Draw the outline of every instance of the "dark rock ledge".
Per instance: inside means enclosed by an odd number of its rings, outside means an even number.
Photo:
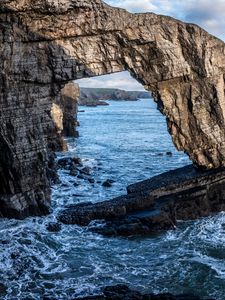
[[[146,234],[174,228],[178,220],[190,220],[211,215],[220,211],[225,210],[225,169],[221,169],[204,171],[196,169],[191,165],[189,165],[154,177],[148,180],[131,185],[127,187],[128,194],[111,200],[98,203],[86,203],[75,205],[68,207],[60,213],[58,217],[60,221],[66,224],[76,224],[84,226],[89,225],[89,229],[107,236],[120,235]]]
[[[102,294],[101,295],[97,295],[89,296],[81,298],[76,298],[74,299],[81,300],[199,300],[203,299],[199,297],[191,294],[176,295],[176,296],[173,295],[168,293],[166,294],[160,294],[156,295],[150,294],[142,294],[139,292],[129,289],[127,286],[123,285],[115,285],[117,286],[112,286],[106,287],[102,290]],[[207,299],[210,300],[214,300],[212,299]]]

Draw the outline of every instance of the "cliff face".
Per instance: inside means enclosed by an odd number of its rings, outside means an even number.
[[[177,148],[186,152],[197,166],[208,168],[214,168],[225,165],[225,97],[224,93],[225,69],[225,44],[195,25],[183,23],[172,18],[151,14],[130,14],[124,10],[110,7],[99,0],[22,0],[2,0],[0,10],[0,58],[0,100],[1,104],[0,117],[0,211],[1,215],[22,217],[32,214],[40,214],[46,212],[50,201],[50,191],[46,173],[48,157],[47,152],[48,135],[54,126],[51,117],[52,104],[65,84],[71,80],[127,70],[153,94],[160,110],[166,116],[170,133]]]
[[[56,97],[52,105],[51,110],[51,115],[53,122],[55,126],[53,132],[50,132],[49,135],[48,145],[50,150],[55,151],[60,151],[67,150],[67,145],[63,137],[78,137],[78,133],[76,130],[77,124],[77,120],[78,102],[80,95],[80,90],[78,85],[73,82],[68,82],[60,92],[59,97]]]
[[[148,92],[138,91],[129,91],[118,89],[97,88],[82,88],[81,86],[81,91],[78,103],[80,104],[78,105],[91,105],[91,104],[95,105],[100,105],[105,102],[98,101],[101,100],[117,100],[134,101],[138,100],[142,98],[150,98],[150,94]]]

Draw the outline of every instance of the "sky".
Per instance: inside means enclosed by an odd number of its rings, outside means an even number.
[[[104,0],[107,4],[124,8],[133,13],[152,12],[159,14],[168,15],[186,22],[194,23],[199,25],[210,33],[220,38],[225,41],[225,0],[154,0]],[[143,90],[143,87],[126,72],[122,72],[120,73],[80,80],[76,81],[83,87],[96,87],[119,88],[129,90]]]

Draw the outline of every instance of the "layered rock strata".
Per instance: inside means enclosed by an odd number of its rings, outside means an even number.
[[[55,126],[55,132],[50,132],[49,139],[48,143],[50,150],[56,151],[60,151],[67,150],[67,145],[65,141],[64,137],[78,137],[79,135],[76,129],[78,124],[77,117],[78,106],[78,102],[80,95],[80,90],[78,85],[73,82],[70,82],[64,86],[60,93],[59,97],[56,98],[52,105],[51,110],[51,115],[53,122]]]
[[[0,70],[0,104],[0,215],[23,217],[27,215],[45,213],[50,203],[50,189],[46,171],[48,166],[48,153],[47,149],[49,134],[54,128],[51,116],[52,104],[65,84],[72,80],[127,70],[153,94],[160,110],[166,116],[169,130],[177,149],[185,151],[197,167],[215,168],[225,166],[225,99],[224,95],[225,49],[224,43],[193,24],[187,24],[171,18],[154,14],[132,14],[122,9],[113,8],[98,0],[54,0],[2,0],[0,8]]]
[[[205,171],[196,170],[192,165],[164,173],[142,182],[127,187],[128,194],[111,200],[94,204],[87,203],[71,206],[60,213],[59,220],[66,224],[70,224],[89,225],[89,229],[107,236],[116,235],[126,235],[154,233],[163,230],[175,228],[178,220],[190,220],[210,215],[217,212],[225,209],[225,169]],[[96,222],[90,222],[96,220]]]

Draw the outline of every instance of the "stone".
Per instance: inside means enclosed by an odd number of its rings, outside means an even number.
[[[55,160],[56,157],[54,152],[52,151],[50,151],[49,154],[48,165],[47,172],[47,176],[49,180],[51,185],[54,184],[60,184],[61,182],[61,181],[57,172],[57,164]]]
[[[82,165],[82,160],[80,158],[76,157],[72,157],[72,161],[77,165],[83,166]]]
[[[0,283],[0,295],[5,294],[6,294],[7,290],[7,287],[2,283]]]
[[[91,168],[86,166],[87,167],[85,167],[81,169],[80,168],[80,173],[87,175],[90,175],[92,171],[92,169]]]
[[[78,167],[81,167],[82,165],[81,159],[76,157],[64,157],[60,159],[59,159],[57,163],[59,168],[64,168],[62,169],[68,170],[73,172],[74,170],[74,172],[78,170]]]
[[[85,180],[83,179],[86,179],[86,176],[82,174],[79,174],[77,177],[77,178]]]
[[[64,168],[69,168],[69,166],[70,166],[72,162],[72,158],[70,157],[64,157],[60,159],[59,159],[57,163],[58,163],[59,167]]]
[[[61,229],[61,224],[57,222],[51,222],[46,225],[46,229],[50,232],[59,232]]]
[[[167,151],[166,154],[168,156],[172,156],[173,155],[171,151]]]
[[[102,186],[107,187],[111,187],[112,185],[115,181],[110,179],[108,179],[102,183]]]
[[[225,43],[195,25],[184,23],[173,18],[150,13],[146,14],[132,14],[123,9],[114,8],[99,0],[60,0],[56,1],[48,0],[2,0],[0,8],[0,58],[0,105],[0,216],[23,218],[27,216],[47,213],[51,198],[50,183],[47,174],[49,149],[57,148],[54,141],[58,139],[57,129],[51,116],[52,106],[58,104],[56,111],[58,122],[63,122],[59,107],[63,101],[61,91],[67,83],[80,78],[97,76],[126,70],[144,86],[147,91],[151,91],[160,111],[165,115],[170,133],[177,149],[188,154],[196,167],[207,169],[217,168],[225,166],[225,98],[224,94],[225,62]],[[62,111],[71,121],[70,107],[74,104],[68,103]],[[75,128],[69,123],[67,133]]]
[[[78,170],[77,172],[76,168],[72,169],[71,169],[69,173],[70,176],[77,176],[78,174]]]
[[[192,294],[175,295],[169,294],[171,293],[157,294],[158,295],[152,294],[142,294],[142,293],[129,288],[128,286],[121,284],[117,284],[119,285],[112,286],[108,286],[104,288],[102,288],[102,293],[98,295],[89,296],[83,297],[78,297],[73,299],[82,300],[203,300],[203,298],[201,298]],[[212,299],[207,299],[210,300],[214,300]]]
[[[91,178],[88,178],[88,181],[92,184],[96,183],[95,182],[95,179]]]
[[[225,210],[225,168],[204,171],[196,169],[191,165],[171,171],[170,171],[141,182],[128,186],[127,190],[129,194],[106,201],[95,203],[88,203],[84,205],[75,205],[70,209],[66,209],[61,211],[58,217],[61,222],[67,224],[76,224],[84,226],[89,225],[89,230],[106,235],[117,235],[126,236],[138,234],[145,234],[154,233],[170,229],[175,229],[177,225],[177,220],[192,220],[219,212]],[[104,220],[100,222],[91,222],[94,220]]]

